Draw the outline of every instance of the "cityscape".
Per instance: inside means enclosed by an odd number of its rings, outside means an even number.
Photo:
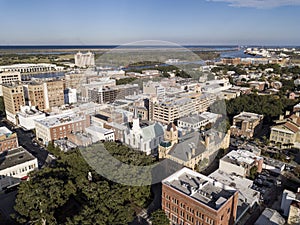
[[[4,32],[0,36],[0,225],[196,225],[300,225],[300,33],[298,28],[300,1],[261,0],[149,1],[126,0],[122,1],[40,1],[30,0],[26,3],[21,1],[0,1],[2,9],[0,28]]]

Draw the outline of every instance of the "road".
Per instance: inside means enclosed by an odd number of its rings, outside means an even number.
[[[32,131],[24,131],[23,129],[19,128],[14,128],[14,126],[10,123],[5,120],[1,120],[0,123],[0,127],[3,126],[5,126],[13,132],[17,132],[19,146],[22,146],[38,159],[40,169],[46,162],[46,160],[48,156],[49,152],[42,147],[41,147],[38,145],[34,145],[32,140],[32,136],[34,135]]]
[[[0,194],[0,210],[3,220],[2,222],[0,219],[0,224],[7,224],[7,225],[12,223],[12,221],[10,217],[10,214],[14,213],[13,206],[14,206],[16,197],[17,191],[15,191],[13,192]]]

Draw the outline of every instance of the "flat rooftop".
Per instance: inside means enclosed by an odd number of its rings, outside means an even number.
[[[263,159],[262,157],[258,156],[255,154],[249,151],[245,150],[233,150],[223,157],[221,160],[232,163],[233,164],[241,165],[244,164],[252,165],[255,161],[255,160],[259,160]]]
[[[195,115],[188,116],[180,118],[179,120],[183,122],[191,124],[195,124],[201,122],[207,121],[208,120],[200,115],[195,114]]]
[[[13,149],[2,153],[1,155],[0,153],[0,171],[17,165],[30,161],[36,159],[35,157],[22,147],[20,147]]]
[[[236,191],[234,188],[227,186],[208,177],[187,168],[183,168],[167,178],[162,181],[163,184],[168,186],[177,191],[178,191],[194,200],[215,210],[217,210],[224,205],[230,197],[232,197]]]
[[[259,201],[260,197],[260,192],[257,191],[251,188],[253,184],[253,181],[243,177],[231,174],[226,173],[218,169],[216,171],[209,175],[209,177],[215,180],[224,184],[232,187],[238,190],[239,192],[239,198],[241,202],[248,204],[252,207],[254,203]]]
[[[84,120],[86,119],[84,115],[79,114],[75,113],[69,113],[65,114],[62,114],[50,116],[43,119],[39,119],[35,121],[47,127],[52,127],[64,124],[72,123]]]
[[[234,119],[236,119],[244,121],[250,121],[248,122],[252,121],[259,120],[263,119],[263,115],[256,114],[254,113],[247,112],[243,112],[238,115],[234,116]]]
[[[5,135],[7,136],[12,134],[12,130],[11,132],[7,127],[3,126],[4,127],[0,127],[0,136]]]
[[[103,128],[93,125],[91,126],[86,128],[86,130],[88,130],[103,134],[108,134],[113,133],[113,130]]]

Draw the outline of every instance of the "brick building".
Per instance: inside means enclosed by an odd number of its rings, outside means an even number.
[[[84,132],[85,128],[90,126],[90,116],[83,113],[65,113],[67,114],[62,114],[46,117],[45,119],[37,120],[35,122],[36,132],[36,136],[39,141],[46,145],[51,141],[56,140],[67,138],[67,137],[69,133]]]
[[[252,137],[262,128],[263,120],[264,116],[262,115],[257,114],[248,112],[243,112],[233,117],[233,124],[230,129],[233,136],[243,136],[247,138],[251,138]]]
[[[220,225],[235,224],[238,200],[238,191],[231,187],[225,185],[194,171],[187,168],[183,168],[162,181],[162,208],[172,223],[169,224],[180,224],[184,225],[188,224],[201,225]]]
[[[0,127],[0,153],[1,153],[5,151],[13,149],[18,147],[18,142],[17,135],[16,133],[12,133],[10,130],[5,127]]]

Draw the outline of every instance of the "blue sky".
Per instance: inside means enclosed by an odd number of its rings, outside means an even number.
[[[0,45],[23,44],[27,45],[34,44],[81,44],[85,45],[94,44],[124,44],[144,40],[160,40],[183,44],[247,44],[272,45],[276,44],[285,45],[300,45],[300,0],[104,0],[0,0]]]

